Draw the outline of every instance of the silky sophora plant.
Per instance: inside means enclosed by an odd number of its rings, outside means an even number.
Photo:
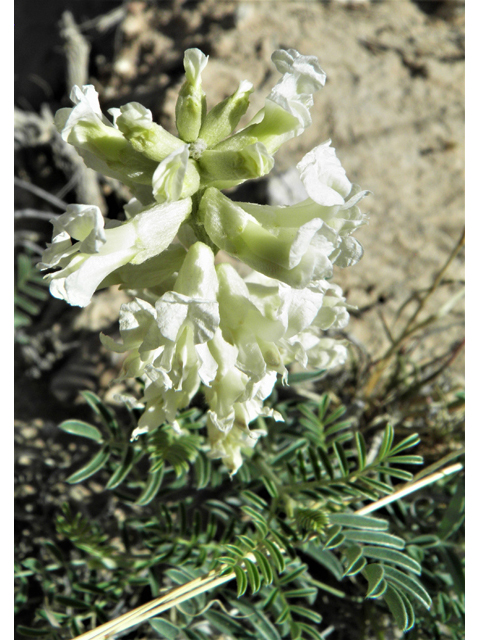
[[[81,308],[89,304],[96,290],[115,284],[131,292],[134,299],[120,308],[120,343],[102,334],[103,345],[125,355],[121,378],[141,378],[144,382],[143,397],[131,400],[144,409],[132,439],[168,423],[178,430],[177,411],[187,407],[201,385],[209,408],[207,426],[211,457],[221,458],[233,475],[242,464],[242,449],[252,448],[264,431],[248,427],[259,415],[281,420],[281,414],[263,405],[278,378],[287,381],[287,365],[293,363],[325,369],[345,363],[347,355],[346,343],[324,336],[326,329],[341,329],[348,323],[348,306],[339,287],[330,283],[334,265],[345,268],[358,262],[363,248],[350,234],[367,220],[357,204],[368,193],[349,181],[329,141],[316,146],[296,165],[308,197],[294,206],[267,206],[233,201],[221,191],[270,173],[274,165],[274,155],[282,144],[301,133],[311,124],[312,95],[323,87],[326,77],[315,56],[304,56],[292,49],[275,51],[271,58],[281,77],[268,95],[264,106],[241,131],[234,132],[248,106],[253,84],[243,80],[233,94],[208,111],[200,76],[209,59],[199,49],[189,49],[184,54],[185,79],[176,103],[177,138],[152,120],[152,112],[135,101],[109,111],[112,121],[102,113],[94,86],[74,87],[70,96],[75,107],[58,110],[54,122],[63,139],[75,147],[87,166],[128,186],[133,197],[124,208],[124,221],[104,219],[98,207],[87,204],[68,205],[66,212],[54,220],[53,241],[44,252],[40,268],[47,271],[51,294]],[[226,252],[252,269],[244,278],[223,257]]]

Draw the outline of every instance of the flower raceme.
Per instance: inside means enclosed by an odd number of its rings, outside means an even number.
[[[328,141],[313,148],[296,166],[308,197],[292,206],[269,206],[231,200],[220,191],[268,174],[274,166],[274,154],[284,142],[302,133],[311,122],[312,95],[324,86],[326,77],[315,56],[303,56],[293,49],[275,51],[271,58],[281,77],[265,99],[265,105],[240,131],[234,132],[247,110],[253,86],[244,79],[233,94],[209,110],[200,78],[209,58],[197,49],[189,49],[184,53],[185,81],[180,90],[175,111],[178,138],[153,121],[152,113],[136,101],[110,111],[111,121],[102,112],[94,86],[74,87],[71,96],[74,108],[58,110],[54,121],[63,139],[75,147],[87,166],[128,186],[133,197],[124,208],[124,221],[104,219],[97,206],[69,205],[66,212],[53,221],[53,237],[38,266],[46,271],[52,295],[78,306],[87,306],[96,290],[115,284],[131,292],[133,300],[120,308],[120,343],[105,335],[100,336],[106,348],[125,354],[121,378],[143,378],[143,398],[130,400],[144,409],[133,438],[167,423],[180,430],[176,417],[201,387],[209,407],[207,433],[212,457],[220,457],[232,474],[242,465],[242,451],[251,449],[264,431],[249,426],[260,416],[281,420],[282,416],[264,404],[279,377],[287,382],[287,366],[293,363],[326,369],[346,362],[347,344],[324,335],[327,329],[342,329],[348,321],[348,306],[338,286],[329,283],[335,265],[343,268],[357,263],[363,250],[351,234],[368,220],[357,205],[368,192],[351,183]],[[228,253],[252,269],[245,278],[221,257]]]

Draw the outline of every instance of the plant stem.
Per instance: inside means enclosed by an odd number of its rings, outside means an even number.
[[[417,307],[407,322],[401,334],[393,343],[384,355],[376,364],[365,386],[364,394],[367,399],[371,397],[382,375],[388,366],[392,358],[399,350],[410,336],[426,326],[436,319],[435,313],[422,321],[416,323],[417,317],[424,308],[428,299],[432,296],[439,286],[446,272],[465,243],[465,227],[457,243],[450,254],[446,262],[437,274],[429,288],[424,295],[418,302]]]

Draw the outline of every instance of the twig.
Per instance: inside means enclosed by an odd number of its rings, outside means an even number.
[[[35,209],[30,208],[21,209],[15,210],[14,215],[14,219],[18,219],[33,218],[42,220],[51,221],[52,217],[56,217],[58,214],[50,212],[42,211]]]
[[[464,468],[461,463],[457,463],[447,468],[408,485],[397,491],[371,504],[356,511],[355,513],[361,515],[373,512],[389,504],[398,500],[403,497],[439,480]]]
[[[67,85],[69,88],[75,85],[81,86],[87,83],[88,77],[88,69],[90,49],[90,44],[83,35],[75,21],[73,15],[70,11],[65,11],[62,15],[60,23],[61,29],[61,35],[64,40],[64,45],[67,62]]]
[[[376,364],[365,386],[364,393],[367,398],[372,395],[382,375],[388,366],[393,357],[403,345],[407,339],[421,329],[427,326],[437,318],[438,314],[434,313],[422,321],[415,323],[417,317],[424,308],[427,301],[438,288],[446,272],[457,255],[465,243],[465,227],[460,237],[444,265],[440,270],[424,296],[419,301],[416,309],[407,322],[401,334],[390,347],[385,354]]]
[[[41,188],[17,177],[14,177],[14,185],[24,189],[43,199],[53,205],[63,210],[66,209],[67,205],[64,201]]]

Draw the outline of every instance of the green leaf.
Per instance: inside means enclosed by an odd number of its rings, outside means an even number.
[[[371,488],[378,492],[388,494],[392,493],[393,489],[389,484],[380,481],[372,478],[366,477],[360,477],[357,481],[367,485],[368,488]]]
[[[341,472],[344,477],[348,476],[349,470],[348,462],[343,448],[340,443],[334,441],[333,446],[334,450]]]
[[[310,461],[311,466],[316,480],[320,481],[322,477],[322,472],[321,470],[319,458],[315,449],[311,445],[308,448],[308,453]]]
[[[70,484],[78,483],[90,477],[99,471],[107,462],[110,456],[111,451],[108,445],[105,445],[94,457],[88,464],[67,478],[67,482]]]
[[[344,405],[340,405],[339,407],[330,413],[330,414],[327,418],[323,420],[325,426],[333,422],[334,422],[343,415],[344,415],[346,411],[346,407]],[[328,429],[326,432],[326,436],[328,434],[327,433]]]
[[[272,583],[274,578],[273,572],[271,567],[266,557],[259,551],[255,550],[253,553],[256,559],[259,568],[262,575],[264,579],[265,584],[268,585]]]
[[[202,489],[208,486],[211,478],[212,468],[211,460],[200,452],[199,453],[194,462],[195,475],[196,479],[196,486],[198,490]]]
[[[343,543],[345,539],[345,537],[341,532],[342,527],[339,524],[330,528],[327,532],[327,537],[324,543],[324,549],[331,549],[335,548]]]
[[[367,563],[366,559],[362,556],[361,555],[353,564],[349,565],[348,569],[346,570],[344,575],[347,576],[353,576],[362,571],[364,567],[365,567]]]
[[[90,391],[82,391],[81,394],[87,403],[100,418],[106,427],[110,430],[113,435],[117,435],[118,429],[118,425],[116,421],[115,416],[111,410],[107,407],[97,395]]]
[[[134,448],[130,445],[127,445],[123,459],[121,463],[117,468],[106,485],[106,489],[113,489],[120,485],[124,480],[132,468],[134,460],[135,454]]]
[[[237,561],[236,559],[231,557],[232,556],[220,556],[216,559],[219,563],[228,565],[228,566],[233,568],[233,567],[237,566]]]
[[[247,578],[243,570],[238,566],[234,566],[233,569],[235,573],[237,585],[237,597],[241,597],[245,592],[247,588],[248,582]]]
[[[274,482],[270,479],[265,476],[262,476],[261,479],[267,491],[272,498],[278,498],[278,490]]]
[[[387,587],[387,583],[384,579],[384,571],[382,565],[376,564],[366,565],[363,572],[368,582],[368,590],[365,598],[378,598],[384,593]]]
[[[317,450],[317,451],[326,470],[331,479],[334,479],[335,476],[333,468],[328,455],[326,451],[321,447],[320,446]]]
[[[183,628],[183,633],[187,636],[188,640],[209,640],[209,637],[199,630],[198,629],[194,630],[193,629]]]
[[[240,533],[237,537],[238,540],[242,542],[249,551],[251,551],[256,548],[257,544],[256,542],[249,537],[241,534]],[[245,555],[245,553],[243,550],[242,554]]]
[[[304,598],[308,598],[316,595],[319,590],[315,587],[300,587],[300,588],[289,590],[282,593],[285,598],[297,598],[299,599]]]
[[[328,515],[331,524],[363,529],[383,531],[387,530],[389,525],[387,520],[351,513],[337,513]]]
[[[247,631],[244,624],[240,623],[230,616],[212,609],[209,609],[202,614],[217,630],[229,636],[235,637],[237,633],[242,638],[255,638],[254,635]],[[242,599],[235,601],[234,606],[240,609],[239,603],[241,603]]]
[[[410,622],[406,608],[403,600],[396,589],[389,583],[383,597],[395,619],[397,625],[402,632],[408,629]]]
[[[412,473],[402,469],[394,468],[385,465],[381,465],[377,467],[377,471],[385,475],[400,479],[406,482],[410,481],[413,477]]]
[[[297,384],[308,381],[312,382],[320,379],[325,376],[326,370],[324,369],[320,369],[315,371],[310,372],[288,373],[288,385]]]
[[[55,601],[67,607],[71,607],[82,610],[90,608],[90,605],[84,601],[77,598],[70,597],[61,595],[55,595]]]
[[[260,574],[257,567],[249,559],[245,558],[244,562],[249,583],[252,594],[256,593],[260,589],[261,583],[261,579]]]
[[[357,431],[355,433],[355,438],[357,450],[359,471],[361,471],[366,467],[367,452],[365,440],[361,432]]]
[[[412,594],[416,598],[428,609],[429,609],[432,603],[431,597],[417,578],[408,575],[394,568],[388,566],[384,566],[385,575],[389,582],[393,582],[400,587]]]
[[[291,613],[304,617],[318,624],[323,620],[322,616],[316,612],[306,608],[294,605],[291,605],[290,608]]]
[[[365,546],[362,553],[367,557],[392,563],[398,565],[419,575],[421,574],[421,566],[417,561],[405,554],[395,550],[382,547]]]
[[[346,550],[344,555],[346,561],[344,573],[344,576],[353,575],[359,571],[364,567],[366,562],[362,555],[362,548],[355,545],[350,547]],[[359,560],[363,560],[363,563],[360,569],[356,569],[357,566],[359,566]]]
[[[315,531],[319,533],[323,532],[328,523],[328,515],[323,511],[312,509],[296,509],[294,515],[298,525],[307,531]]]
[[[16,628],[17,632],[21,635],[29,637],[43,637],[51,635],[51,629],[38,629],[29,627],[22,625],[18,625]]]
[[[333,575],[339,582],[342,578],[343,574],[343,568],[340,562],[334,554],[327,550],[316,547],[313,543],[309,543],[306,547],[303,548],[306,554],[313,558],[333,574]]]
[[[345,536],[341,533],[339,533],[334,536],[330,537],[328,541],[325,544],[323,548],[327,550],[336,548],[341,545],[345,540]]]
[[[15,292],[14,297],[14,304],[21,309],[26,312],[34,316],[38,314],[40,310],[39,306],[31,301],[27,298]]]
[[[307,440],[302,438],[295,440],[289,445],[282,450],[275,456],[271,458],[270,463],[272,467],[277,465],[285,459],[289,459],[296,450],[303,447],[307,444]]]
[[[388,458],[389,463],[404,464],[409,464],[414,465],[423,464],[424,461],[422,456],[416,455],[395,455]]]
[[[241,611],[242,615],[246,616],[255,629],[255,636],[256,640],[281,640],[279,633],[275,627],[261,610],[247,601],[244,597],[243,599],[230,603]]]
[[[402,550],[405,546],[405,541],[396,536],[382,532],[359,530],[343,530],[343,533],[346,539],[353,542],[358,542],[368,544],[375,544]]]
[[[275,622],[276,625],[282,625],[290,616],[290,607],[286,604],[284,604],[282,609],[280,613],[276,619]]]
[[[59,428],[68,433],[93,440],[100,444],[103,440],[103,437],[99,429],[92,425],[79,420],[68,420],[63,422],[59,426]]]
[[[16,309],[14,311],[14,329],[16,329],[22,327],[29,326],[32,322],[31,318]]]
[[[301,631],[302,631],[309,636],[315,640],[325,640],[325,636],[324,636],[318,631],[313,627],[304,623],[299,622],[298,625]]]
[[[462,524],[464,520],[465,504],[465,490],[464,479],[461,478],[458,483],[454,494],[437,529],[439,537],[443,540],[447,540],[449,536],[453,534]]]
[[[408,448],[415,446],[420,443],[420,438],[418,434],[412,434],[404,439],[397,445],[390,450],[389,455],[390,456],[396,455],[400,452]]]
[[[159,617],[149,619],[148,621],[152,628],[162,637],[168,640],[175,640],[181,631],[180,628],[169,621]]]
[[[386,428],[384,432],[382,442],[378,453],[376,457],[376,461],[380,461],[384,459],[390,452],[394,437],[394,430],[391,424],[387,424]]]
[[[230,544],[225,544],[224,547],[227,551],[236,557],[236,558],[243,559],[245,552],[243,549],[237,546]]]
[[[278,585],[283,585],[293,581],[303,575],[307,569],[307,567],[305,564],[301,564],[301,565],[290,571],[282,576],[278,581]]]
[[[160,488],[163,478],[164,470],[164,466],[162,465],[154,471],[149,473],[147,484],[144,490],[140,496],[137,500],[135,504],[140,506],[144,506],[150,503],[154,499]]]
[[[267,509],[268,505],[266,501],[262,498],[254,493],[248,490],[241,491],[241,495],[244,499],[260,509]]]
[[[325,430],[325,437],[329,438],[329,442],[335,441],[339,441],[341,439],[351,439],[351,434],[343,434],[342,436],[332,439],[331,436],[347,429],[350,429],[352,425],[352,420],[345,420],[337,423]]]
[[[267,550],[279,574],[285,570],[285,561],[283,555],[280,550],[276,544],[269,540],[264,540],[263,543],[264,548]]]
[[[397,590],[398,595],[399,595],[403,602],[407,615],[408,622],[405,631],[407,631],[413,628],[415,623],[415,613],[411,603],[409,599],[403,591]]]
[[[272,590],[264,601],[263,606],[264,609],[268,609],[270,605],[272,605],[280,592],[281,591],[277,588],[272,589]]]
[[[268,527],[267,523],[265,519],[259,512],[252,508],[247,505],[241,507],[242,511],[251,517],[253,521],[254,525],[258,530],[262,536],[266,536],[268,531]]]

